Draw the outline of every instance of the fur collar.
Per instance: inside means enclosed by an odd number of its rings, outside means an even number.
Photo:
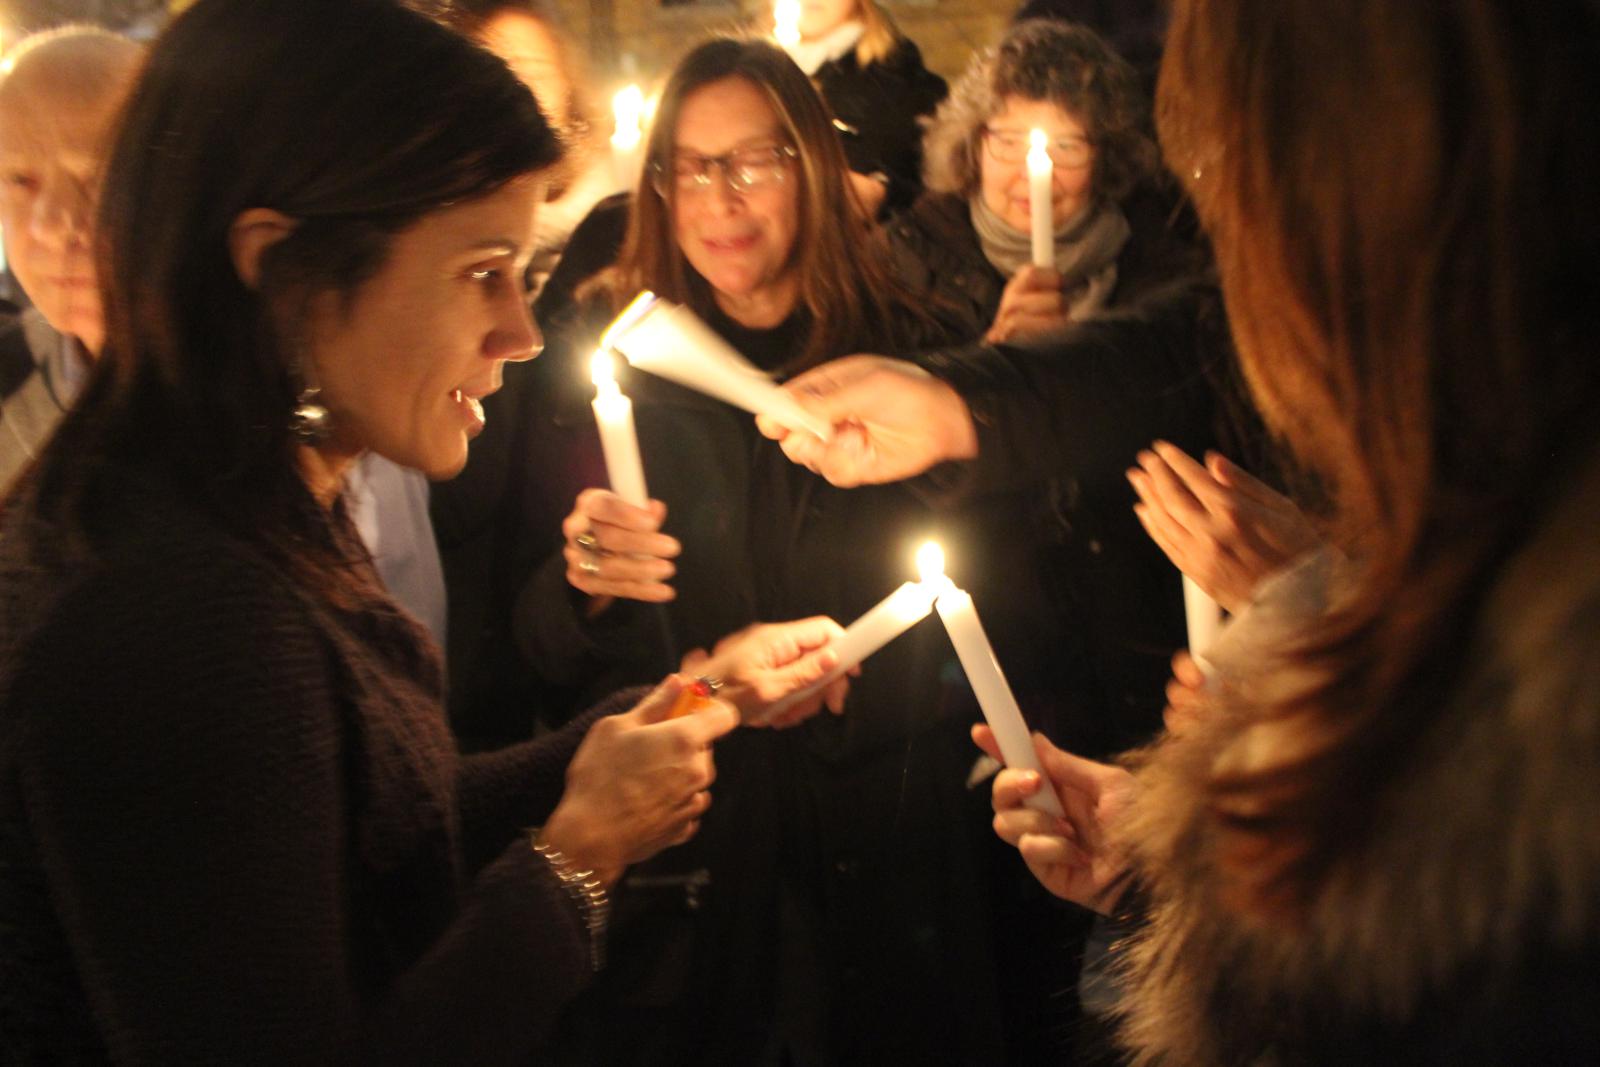
[[[1292,927],[1243,918],[1222,903],[1215,869],[1216,829],[1202,803],[1202,784],[1218,761],[1249,761],[1264,728],[1224,709],[1198,733],[1165,741],[1137,756],[1141,800],[1121,832],[1150,893],[1150,920],[1123,953],[1128,989],[1122,1033],[1141,1063],[1196,1064],[1294,1060],[1297,1042],[1308,1039],[1307,1020],[1353,1019],[1404,1030],[1429,996],[1445,996],[1463,976],[1507,977],[1542,952],[1570,950],[1600,933],[1600,601],[1600,464],[1591,463],[1573,491],[1504,569],[1482,612],[1466,677],[1439,680],[1448,710],[1423,740],[1412,770],[1373,808],[1377,822],[1365,844],[1346,857],[1303,922]],[[1253,607],[1215,657],[1220,668],[1262,652],[1311,605],[1306,593],[1328,574],[1301,573]]]

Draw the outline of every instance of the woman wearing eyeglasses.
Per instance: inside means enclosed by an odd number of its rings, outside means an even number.
[[[1156,151],[1145,131],[1146,106],[1135,72],[1091,29],[1055,20],[1029,20],[1013,26],[995,50],[977,57],[936,115],[924,139],[927,194],[889,228],[898,270],[905,282],[957,311],[968,335],[997,342],[1050,331],[1122,304],[1194,267],[1197,258],[1192,244],[1173,231],[1171,201],[1155,193]],[[1045,132],[1053,165],[1054,263],[1049,269],[1031,265],[1029,179],[1026,160],[1031,130]]]
[[[589,409],[588,362],[603,327],[642,288],[687,306],[749,359],[778,378],[874,343],[899,351],[949,339],[915,310],[892,279],[886,252],[855,205],[844,154],[818,94],[785,54],[761,41],[712,40],[677,67],[663,92],[620,258],[594,281],[570,321],[547,320],[546,374],[563,379],[573,398],[567,447],[584,479],[566,490],[565,547],[522,593],[519,636],[541,673],[597,689],[658,670],[766,611],[777,619],[811,614],[819,605],[848,623],[914,575],[914,549],[933,530],[930,512],[904,488],[844,492],[788,462],[745,412],[659,379],[620,369],[621,386],[633,400],[652,506],[634,509],[606,491]],[[700,846],[631,877],[615,930],[614,958],[631,962],[604,978],[572,1025],[589,1063],[991,1062],[1001,1039],[986,893],[987,812],[964,783],[972,762],[966,722],[941,707],[940,666],[952,653],[937,623],[910,632],[871,660],[852,684],[848,709],[750,743],[719,741],[717,802],[703,821]]]

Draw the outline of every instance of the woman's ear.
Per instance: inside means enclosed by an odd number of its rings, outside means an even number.
[[[243,212],[236,217],[229,229],[229,245],[231,258],[237,275],[247,288],[254,290],[259,286],[262,259],[267,249],[292,233],[298,224],[297,220],[278,211],[264,208],[253,208]]]

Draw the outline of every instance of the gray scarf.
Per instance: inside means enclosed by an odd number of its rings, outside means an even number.
[[[1062,277],[1062,290],[1067,298],[1069,314],[1075,321],[1090,317],[1104,308],[1117,282],[1117,259],[1130,236],[1130,226],[1117,204],[1092,203],[1056,230],[1054,242],[1055,267]],[[999,272],[1008,278],[1031,261],[1031,234],[1017,230],[984,204],[979,194],[969,199],[971,220],[984,255]]]

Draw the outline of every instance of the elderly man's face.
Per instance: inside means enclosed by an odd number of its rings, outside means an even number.
[[[25,66],[0,85],[0,220],[8,262],[28,297],[56,330],[78,337],[93,352],[103,340],[103,318],[92,256],[94,211],[98,181],[109,146],[110,126],[123,95],[120,91],[96,94],[32,75]]]

